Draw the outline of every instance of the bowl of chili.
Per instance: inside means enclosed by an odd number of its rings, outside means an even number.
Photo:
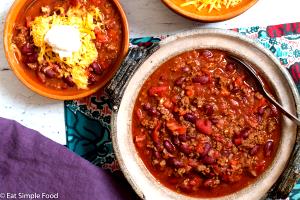
[[[173,36],[162,41],[159,48],[149,57],[145,61],[134,74],[125,88],[123,97],[118,110],[113,116],[112,136],[114,149],[121,168],[127,179],[142,199],[205,199],[209,198],[220,199],[259,199],[263,197],[277,180],[285,168],[293,149],[298,131],[296,125],[287,118],[281,115],[271,103],[267,101],[251,82],[251,78],[241,66],[230,58],[234,56],[252,65],[265,81],[268,89],[278,101],[293,113],[298,113],[299,97],[297,90],[289,74],[280,64],[274,55],[256,42],[232,31],[212,29],[203,29],[187,32]]]
[[[39,94],[50,98],[62,100],[78,99],[89,95],[95,92],[106,84],[113,76],[119,67],[123,59],[127,52],[129,44],[128,27],[126,16],[120,3],[116,0],[74,0],[58,1],[54,0],[48,1],[43,0],[39,1],[33,0],[16,0],[12,6],[7,16],[5,25],[4,36],[4,48],[8,62],[17,77],[28,87]]]
[[[215,22],[227,20],[235,17],[241,14],[253,6],[258,0],[162,0],[163,3],[169,8],[176,13],[187,18],[198,21],[205,22]]]

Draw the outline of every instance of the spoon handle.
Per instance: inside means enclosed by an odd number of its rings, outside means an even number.
[[[286,116],[293,121],[299,126],[300,126],[300,120],[294,115],[287,111],[286,110],[283,106],[276,101],[268,92],[269,91],[266,91],[263,87],[264,94],[265,92],[265,97],[274,105]]]
[[[265,97],[277,108],[286,116],[293,121],[299,126],[300,126],[300,120],[294,115],[289,112],[279,103],[275,100],[265,88],[264,85],[265,85],[264,82],[257,73],[255,69],[250,65],[239,59],[234,56],[230,56],[230,58],[239,63],[247,69],[247,70],[256,80],[258,84],[259,85],[257,85],[261,92],[263,92]]]

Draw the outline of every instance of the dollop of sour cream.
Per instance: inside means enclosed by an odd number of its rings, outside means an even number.
[[[44,38],[45,42],[52,47],[52,49],[54,52],[59,54],[60,58],[72,57],[72,53],[75,52],[79,51],[80,47],[81,47],[80,32],[77,27],[66,25],[55,25],[51,27],[51,28],[46,34]]]

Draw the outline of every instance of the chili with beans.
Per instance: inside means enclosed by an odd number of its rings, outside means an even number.
[[[93,85],[101,80],[115,63],[121,51],[122,40],[122,29],[121,18],[116,7],[108,0],[39,0],[34,3],[28,8],[19,14],[13,35],[13,41],[20,51],[21,55],[20,61],[24,64],[24,69],[43,84],[49,87],[60,90],[63,89],[74,90],[78,90],[71,76],[64,77],[58,73],[65,68],[58,63],[54,62],[38,62],[38,54],[40,50],[37,46],[35,46],[31,35],[30,24],[37,16],[47,16],[57,14],[61,14],[61,9],[56,8],[63,8],[66,13],[70,7],[83,7],[88,10],[91,7],[98,7],[102,15],[101,17],[103,25],[101,31],[97,26],[94,31],[96,37],[93,41],[95,44],[98,54],[97,59],[85,69],[88,80],[88,86]]]
[[[174,57],[158,68],[145,83],[140,91],[134,108],[132,125],[133,139],[139,155],[148,169],[157,180],[172,190],[194,197],[214,197],[227,195],[243,188],[255,181],[258,176],[264,172],[271,163],[275,155],[279,143],[280,133],[280,115],[275,107],[271,104],[247,82],[249,78],[247,74],[226,57],[226,53],[218,50],[194,50]]]

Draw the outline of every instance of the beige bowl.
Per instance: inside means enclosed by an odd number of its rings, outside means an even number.
[[[121,102],[118,112],[113,117],[113,144],[116,155],[122,170],[128,180],[140,197],[149,200],[151,199],[156,200],[186,199],[191,200],[195,198],[179,194],[165,187],[156,180],[147,169],[138,155],[133,142],[132,133],[131,120],[134,104],[139,91],[143,84],[154,71],[163,63],[170,58],[187,51],[195,49],[219,49],[230,53],[254,65],[264,78],[270,83],[278,97],[279,101],[283,104],[286,109],[295,114],[297,111],[297,105],[299,105],[299,97],[295,86],[287,70],[283,68],[273,54],[254,41],[234,32],[225,30],[207,29],[201,29],[173,36],[161,42],[161,47],[144,62],[136,72],[129,82]],[[295,142],[298,127],[285,117],[282,117],[282,134],[281,139],[276,156],[270,167],[261,175],[255,183],[237,192],[227,196],[216,198],[221,200],[234,199],[239,200],[254,199],[256,200],[262,198],[275,182],[283,171],[288,161]]]

